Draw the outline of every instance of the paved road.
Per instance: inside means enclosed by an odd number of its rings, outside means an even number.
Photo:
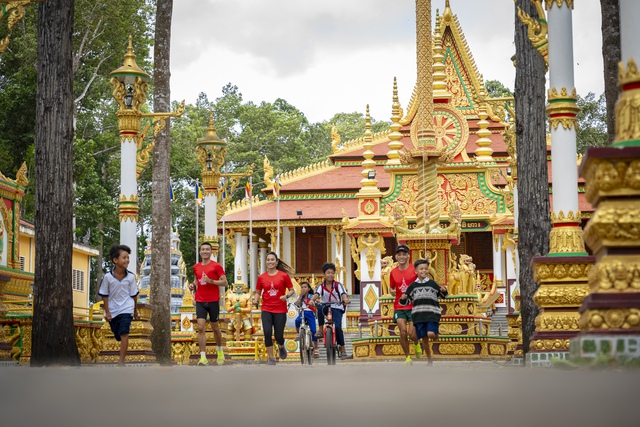
[[[34,425],[110,427],[121,426],[219,426],[230,422],[235,426],[389,426],[398,427],[429,426],[615,426],[638,423],[638,389],[640,370],[618,371],[535,369],[509,367],[489,362],[437,362],[431,368],[422,363],[407,367],[397,362],[351,363],[330,366],[319,364],[309,367],[296,364],[281,364],[277,366],[239,365],[199,367],[164,367],[0,368],[0,419],[3,426]]]

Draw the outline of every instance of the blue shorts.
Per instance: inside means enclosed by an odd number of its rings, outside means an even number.
[[[121,342],[121,336],[130,334],[130,329],[131,323],[133,319],[133,315],[126,313],[122,313],[111,319],[110,326],[116,340]]]
[[[416,332],[417,339],[420,339],[428,335],[428,332],[432,332],[438,335],[439,333],[439,322],[426,322],[424,323],[415,323],[414,325]]]
[[[316,321],[315,314],[311,311],[307,311],[303,311],[303,312],[306,319],[309,325],[309,328],[312,334],[312,341],[316,341],[319,339],[315,336],[316,332]],[[299,314],[295,321],[296,328],[300,328],[302,321],[302,314]]]

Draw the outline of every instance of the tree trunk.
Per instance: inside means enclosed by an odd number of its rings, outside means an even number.
[[[619,96],[618,81],[618,64],[621,60],[620,21],[620,15],[619,0],[600,0],[602,23],[601,29],[602,35],[602,48],[604,71],[604,91],[606,100],[608,140],[609,144],[613,143],[615,136],[615,104]]]
[[[35,160],[35,239],[38,245],[35,257],[34,299],[31,366],[64,365],[80,365],[80,360],[75,339],[73,319],[72,285],[73,203],[72,175],[73,155],[73,102],[72,43],[74,0],[51,0],[39,4],[36,117]]]
[[[533,279],[533,272],[531,262],[532,257],[546,255],[549,249],[550,213],[546,136],[545,87],[545,65],[544,60],[527,37],[527,28],[515,17],[516,68],[515,89],[516,119],[516,138],[517,146],[519,217],[517,226],[519,231],[518,238],[518,246],[520,266],[519,277],[520,288],[523,343],[524,353],[528,352],[530,338],[535,330],[535,318],[539,311],[533,300],[537,286]],[[515,4],[536,20],[537,14],[534,4],[529,0],[517,0]]]
[[[166,126],[156,137],[153,159],[152,179],[153,183],[152,196],[152,257],[150,279],[150,294],[153,311],[151,322],[154,329],[151,335],[152,346],[158,362],[163,365],[172,365],[171,350],[171,315],[170,311],[171,267],[170,235],[171,231],[171,208],[169,195],[170,177],[170,122],[167,118]],[[170,46],[173,0],[157,0],[154,54],[154,111],[159,112],[170,112]]]

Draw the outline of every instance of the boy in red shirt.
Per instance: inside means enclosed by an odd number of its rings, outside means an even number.
[[[407,334],[410,336],[414,344],[415,355],[419,358],[423,353],[416,335],[412,320],[412,304],[404,305],[400,302],[400,297],[405,293],[407,288],[415,281],[417,277],[414,267],[410,262],[410,249],[405,245],[399,245],[396,249],[396,260],[398,264],[390,273],[389,283],[391,294],[395,296],[394,307],[394,321],[398,326],[400,338],[400,343],[406,357],[404,364],[412,364]]]
[[[208,365],[208,361],[206,355],[206,337],[205,333],[207,317],[208,314],[217,345],[217,364],[220,365],[224,364],[224,355],[222,347],[222,338],[218,322],[219,316],[220,287],[226,287],[228,282],[223,268],[219,263],[211,259],[213,249],[211,243],[205,242],[200,247],[200,256],[202,261],[193,266],[194,276],[194,283],[189,284],[189,289],[193,291],[195,288],[195,302],[198,331],[198,340],[201,357],[197,365]]]

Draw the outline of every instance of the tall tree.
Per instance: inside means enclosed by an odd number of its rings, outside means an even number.
[[[72,301],[72,255],[73,233],[72,225],[73,205],[72,171],[73,159],[73,95],[72,50],[74,0],[50,0],[39,4],[36,116],[36,213],[35,236],[39,246],[35,256],[34,302],[32,350],[31,366],[62,365],[79,365],[80,361],[75,338]]]
[[[523,349],[525,353],[529,351],[529,341],[535,330],[535,318],[539,311],[533,300],[537,286],[534,281],[531,261],[532,257],[546,255],[549,249],[550,217],[550,209],[547,166],[545,95],[545,62],[541,55],[533,46],[527,35],[527,27],[521,23],[517,16],[518,7],[536,20],[538,16],[534,3],[529,0],[516,0],[515,34],[516,56],[515,98],[516,124],[516,141],[517,145],[519,217],[517,226],[519,231],[518,240],[518,248],[520,265],[519,280],[521,303]]]
[[[607,129],[609,145],[615,140],[615,104],[618,98],[619,93],[618,84],[618,64],[621,60],[620,21],[620,13],[619,0],[600,0],[601,7],[602,33],[602,48],[604,72],[604,82],[606,102],[607,120]]]
[[[152,347],[160,364],[167,365],[172,364],[171,351],[171,322],[170,303],[171,281],[171,253],[170,249],[171,221],[171,211],[169,195],[170,179],[170,120],[166,119],[166,127],[156,136],[153,159],[152,218],[152,255],[150,286],[150,299],[153,306],[153,312],[151,322],[154,329],[151,335]],[[154,111],[167,112],[171,109],[170,91],[170,49],[173,0],[157,0],[154,55],[154,95],[153,99]]]

